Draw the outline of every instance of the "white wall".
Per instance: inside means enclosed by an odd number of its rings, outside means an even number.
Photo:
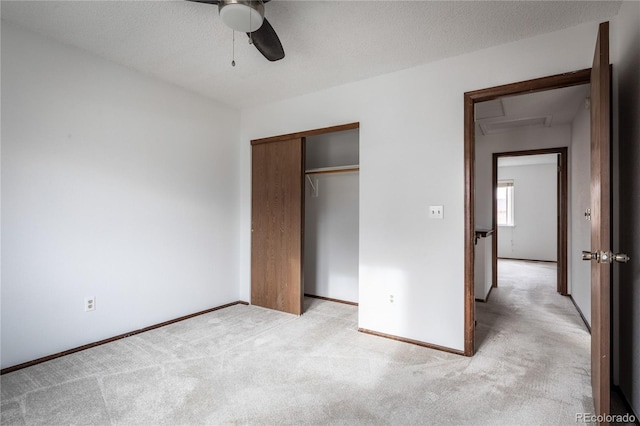
[[[315,198],[310,182],[306,181],[304,251],[304,292],[308,294],[358,303],[359,243],[359,195],[359,172],[343,172],[341,173],[317,174],[308,175],[318,190]],[[309,137],[306,141],[306,169],[345,165],[357,165],[359,161],[358,148],[359,134],[358,129]]]
[[[493,235],[490,235],[484,238],[480,238],[476,241],[475,248],[475,255],[474,264],[475,268],[474,273],[474,280],[475,294],[474,296],[476,300],[486,301],[492,287],[492,243]]]
[[[569,124],[550,127],[530,128],[524,128],[508,132],[489,135],[476,134],[476,223],[476,227],[482,227],[491,228],[492,220],[492,153],[499,153],[537,149],[569,147],[571,142],[571,128]]]
[[[569,272],[568,276],[569,292],[582,314],[590,325],[591,319],[591,288],[590,263],[581,260],[581,254],[582,250],[590,250],[590,223],[585,217],[584,212],[591,206],[590,197],[590,111],[584,108],[579,108],[571,125],[571,150],[569,167],[571,184],[569,190],[570,197],[569,228],[569,247],[568,264]]]
[[[359,183],[358,172],[310,175],[318,189],[318,197],[313,197],[310,183],[306,182],[305,216],[304,291],[308,294],[358,303],[358,261],[359,257],[358,242],[358,189]]]
[[[598,24],[591,23],[492,48],[271,104],[242,111],[242,241],[241,298],[248,298],[250,293],[250,139],[360,121],[360,221],[359,327],[461,350],[464,346],[464,272],[463,94],[467,91],[590,67]],[[444,205],[444,220],[427,220],[428,205]],[[394,294],[394,303],[389,302],[389,294]]]
[[[512,180],[514,184],[514,226],[498,226],[498,257],[520,259],[548,261],[557,261],[557,164],[536,164],[512,166],[500,166],[499,158],[498,180]]]
[[[2,367],[6,367],[212,307],[238,300],[238,249],[239,113],[172,86],[161,83],[76,49],[64,46],[2,21]],[[96,296],[96,311],[83,311],[84,296]]]
[[[306,154],[306,169],[359,164],[359,129],[353,129],[344,131],[328,133],[307,137],[305,146]]]
[[[613,71],[613,95],[614,153],[614,193],[621,194],[614,202],[613,219],[614,223],[613,246],[614,251],[627,253],[631,258],[630,264],[614,266],[614,311],[612,315],[614,326],[614,383],[618,384],[637,415],[640,414],[640,235],[640,143],[640,61],[640,2],[625,0],[616,19],[613,23],[611,36]]]

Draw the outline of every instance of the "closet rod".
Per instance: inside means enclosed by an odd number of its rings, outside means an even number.
[[[346,166],[328,167],[313,169],[306,170],[304,174],[314,174],[335,173],[350,172],[359,171],[359,166],[355,165],[353,166]]]

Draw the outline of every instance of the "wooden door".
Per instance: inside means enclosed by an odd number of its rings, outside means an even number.
[[[610,288],[611,266],[608,256],[602,260],[602,252],[609,253],[611,248],[610,233],[611,225],[610,208],[610,93],[609,39],[609,24],[605,23],[600,24],[591,74],[591,246],[591,253],[598,253],[599,260],[591,261],[591,365],[592,387],[596,415],[610,414],[610,302]]]
[[[260,306],[298,315],[302,315],[303,301],[302,274],[304,218],[303,214],[304,198],[303,184],[304,172],[304,144],[302,138],[252,144],[252,227],[251,250],[251,303]]]

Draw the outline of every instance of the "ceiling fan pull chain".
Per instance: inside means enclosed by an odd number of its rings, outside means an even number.
[[[235,30],[233,30],[232,33],[233,34],[232,39],[232,61],[231,63],[232,67],[235,67],[236,63],[235,62]]]
[[[252,27],[252,13],[249,13],[249,30],[250,28],[249,37],[249,43],[250,45],[253,44],[252,33],[251,29]]]

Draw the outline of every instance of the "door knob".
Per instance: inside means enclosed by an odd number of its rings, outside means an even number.
[[[587,261],[594,260],[599,263],[611,263],[614,261],[621,263],[625,263],[630,260],[629,256],[623,253],[615,254],[609,251],[592,252],[588,251],[582,251],[582,259]]]
[[[627,263],[630,259],[631,258],[627,255],[623,253],[615,254],[612,253],[611,255],[611,259],[614,261],[621,263]]]

